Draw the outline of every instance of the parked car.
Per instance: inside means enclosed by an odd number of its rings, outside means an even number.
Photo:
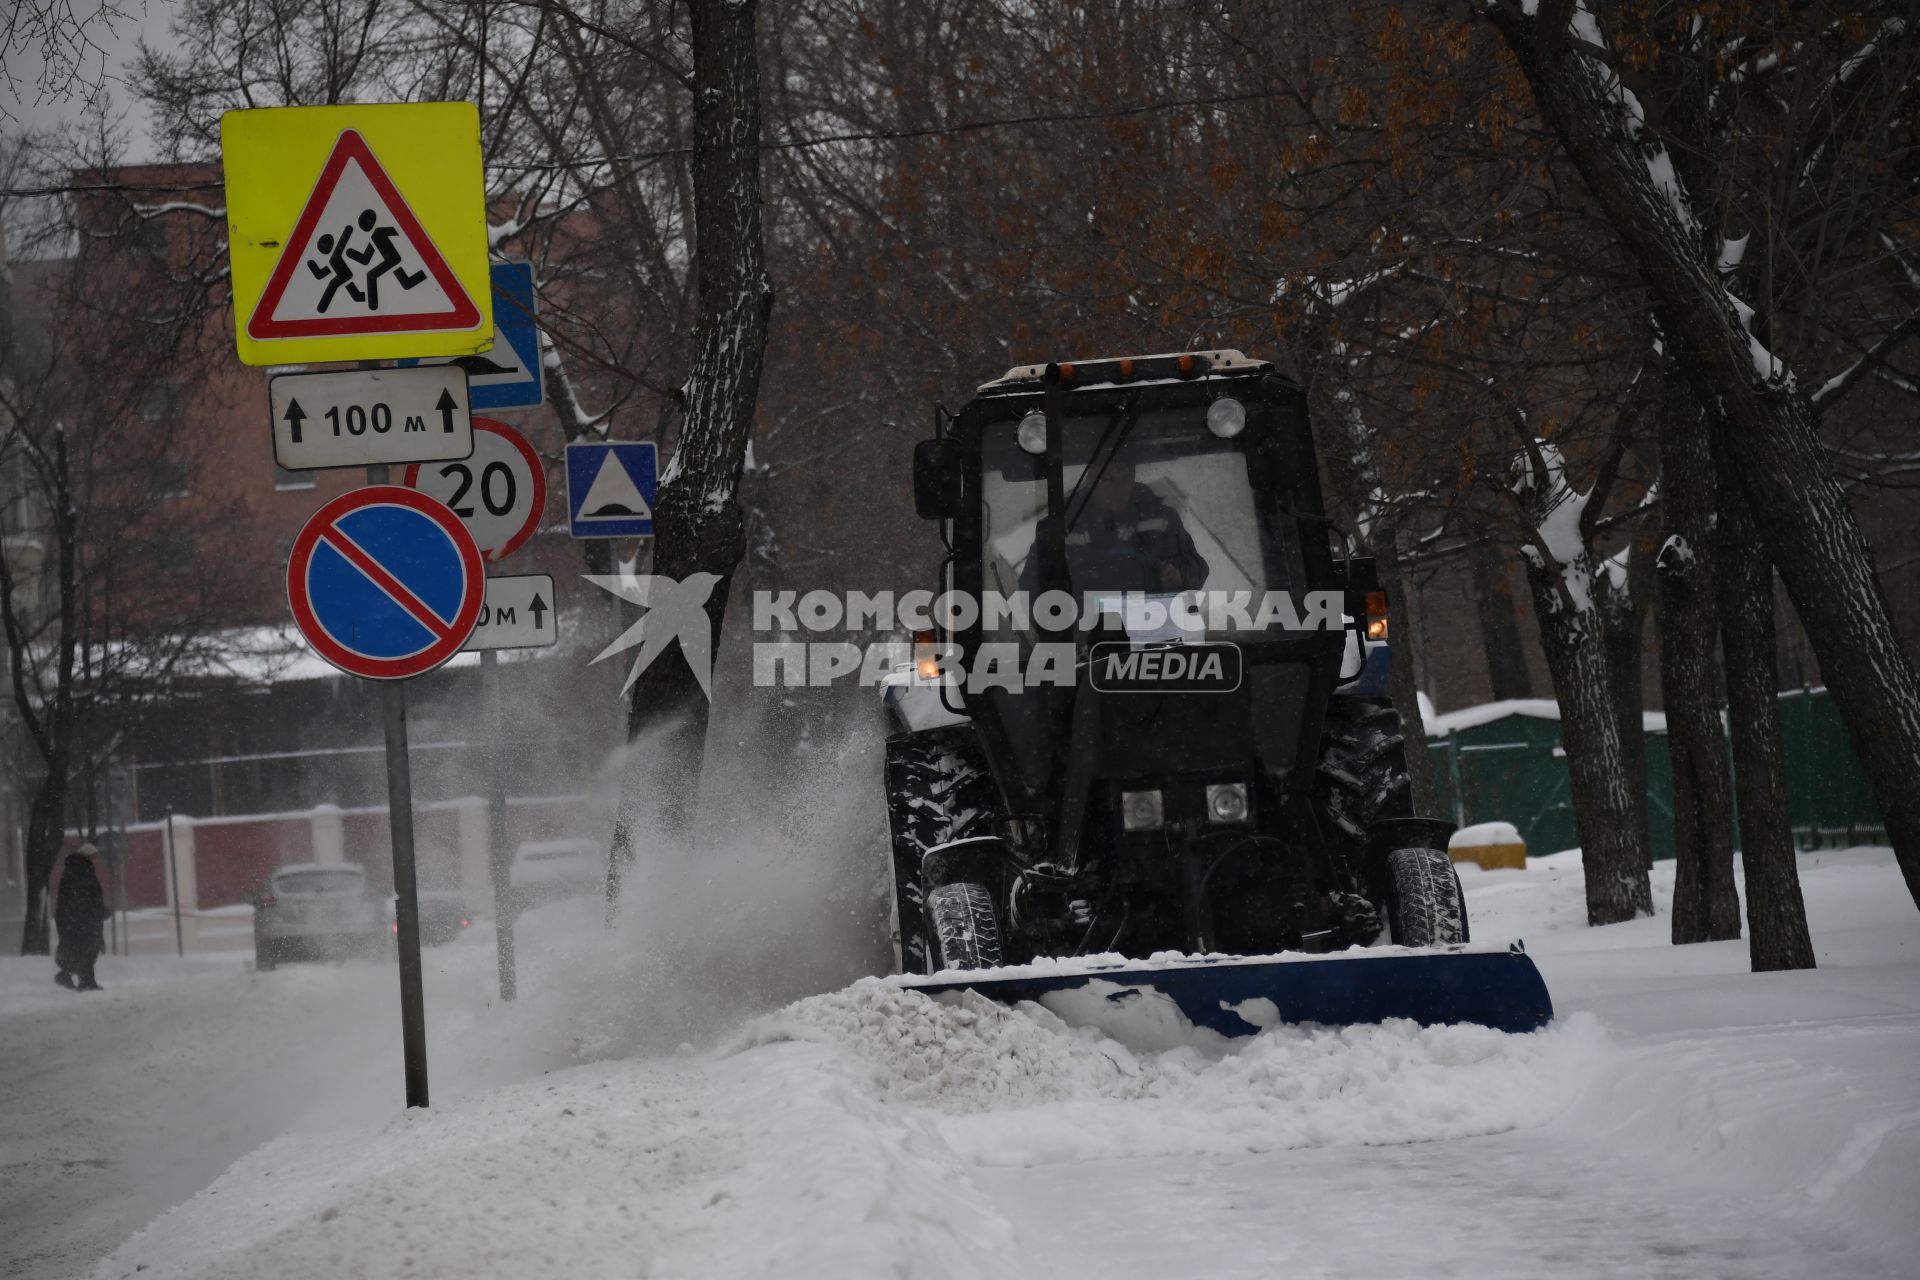
[[[472,926],[473,917],[462,895],[453,891],[417,890],[420,928],[420,940],[423,946],[439,945],[452,941]],[[389,931],[394,937],[398,935],[397,898],[389,897],[387,901]]]
[[[606,878],[606,855],[603,846],[592,840],[577,837],[523,842],[516,849],[510,867],[510,882],[519,907],[523,908],[554,899],[599,891]]]
[[[276,869],[254,902],[256,968],[264,971],[295,959],[325,959],[377,953],[384,942],[385,924],[379,903],[369,891],[364,870],[352,863],[287,865]]]

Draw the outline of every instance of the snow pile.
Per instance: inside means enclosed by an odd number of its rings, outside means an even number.
[[[1423,1028],[1408,1021],[1337,1029],[1283,1025],[1238,1042],[1189,1026],[1186,1044],[1147,1052],[1030,1003],[1006,1009],[966,992],[939,1002],[876,980],[801,1001],[754,1029],[748,1044],[785,1034],[826,1041],[865,1066],[880,1097],[941,1115],[939,1130],[954,1148],[979,1165],[1012,1165],[1158,1155],[1217,1155],[1336,1145],[1406,1143],[1484,1134],[1543,1124],[1566,1109],[1608,1054],[1598,1023],[1578,1014],[1534,1035],[1514,1036],[1469,1026]],[[1156,1020],[1145,1040],[1165,1044],[1165,1027]]]
[[[209,1189],[129,1241],[95,1270],[95,1277],[332,1277],[348,1275],[779,1277],[783,1280],[895,1274],[935,1277],[1014,1273],[1019,1267],[1010,1227],[969,1184],[963,1164],[925,1125],[886,1111],[821,1047],[789,1043],[719,1063],[689,1056],[640,1064],[597,1064],[398,1117],[376,1131],[281,1138],[242,1160]]]

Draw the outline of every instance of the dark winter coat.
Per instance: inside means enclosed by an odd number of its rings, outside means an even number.
[[[1105,591],[1159,593],[1199,589],[1205,584],[1209,568],[1177,512],[1149,487],[1136,482],[1126,504],[1111,512],[1087,505],[1065,537],[1069,571],[1075,591]],[[1047,515],[1037,525],[1035,547],[1024,568],[1022,585],[1030,592],[1038,590],[1042,547],[1051,535],[1052,517]]]
[[[57,958],[63,968],[70,968],[99,954],[103,947],[103,924],[109,913],[101,883],[90,858],[78,853],[67,856],[60,880],[54,910],[54,917],[59,937]]]

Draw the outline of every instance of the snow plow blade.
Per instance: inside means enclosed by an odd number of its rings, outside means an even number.
[[[1177,957],[1146,962],[1115,959],[1055,960],[964,975],[956,971],[892,981],[933,995],[970,989],[999,1003],[1038,1002],[1070,1022],[1100,1022],[1100,1005],[1136,1007],[1144,1000],[1170,1001],[1189,1022],[1230,1037],[1250,1036],[1278,1022],[1346,1025],[1407,1018],[1423,1025],[1473,1023],[1506,1032],[1530,1032],[1547,1024],[1553,1016],[1550,996],[1532,959],[1518,946],[1489,950],[1468,945],[1417,950],[1392,948],[1319,955]]]

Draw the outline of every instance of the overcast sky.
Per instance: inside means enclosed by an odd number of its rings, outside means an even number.
[[[170,25],[176,4],[172,0],[114,0],[114,7],[126,16],[114,19],[100,17],[100,0],[69,0],[72,11],[86,19],[88,34],[96,48],[89,51],[82,80],[100,83],[115,115],[123,116],[129,139],[125,160],[131,164],[157,158],[148,113],[134,102],[124,79],[126,63],[137,55],[139,41],[165,48],[171,46]],[[39,90],[46,70],[45,52],[37,41],[3,51],[7,83],[0,86],[0,127],[10,132],[19,129],[48,130],[80,120],[86,107],[88,83],[75,84],[69,92],[50,97]],[[25,6],[69,3],[65,0],[0,0],[1,4]]]

